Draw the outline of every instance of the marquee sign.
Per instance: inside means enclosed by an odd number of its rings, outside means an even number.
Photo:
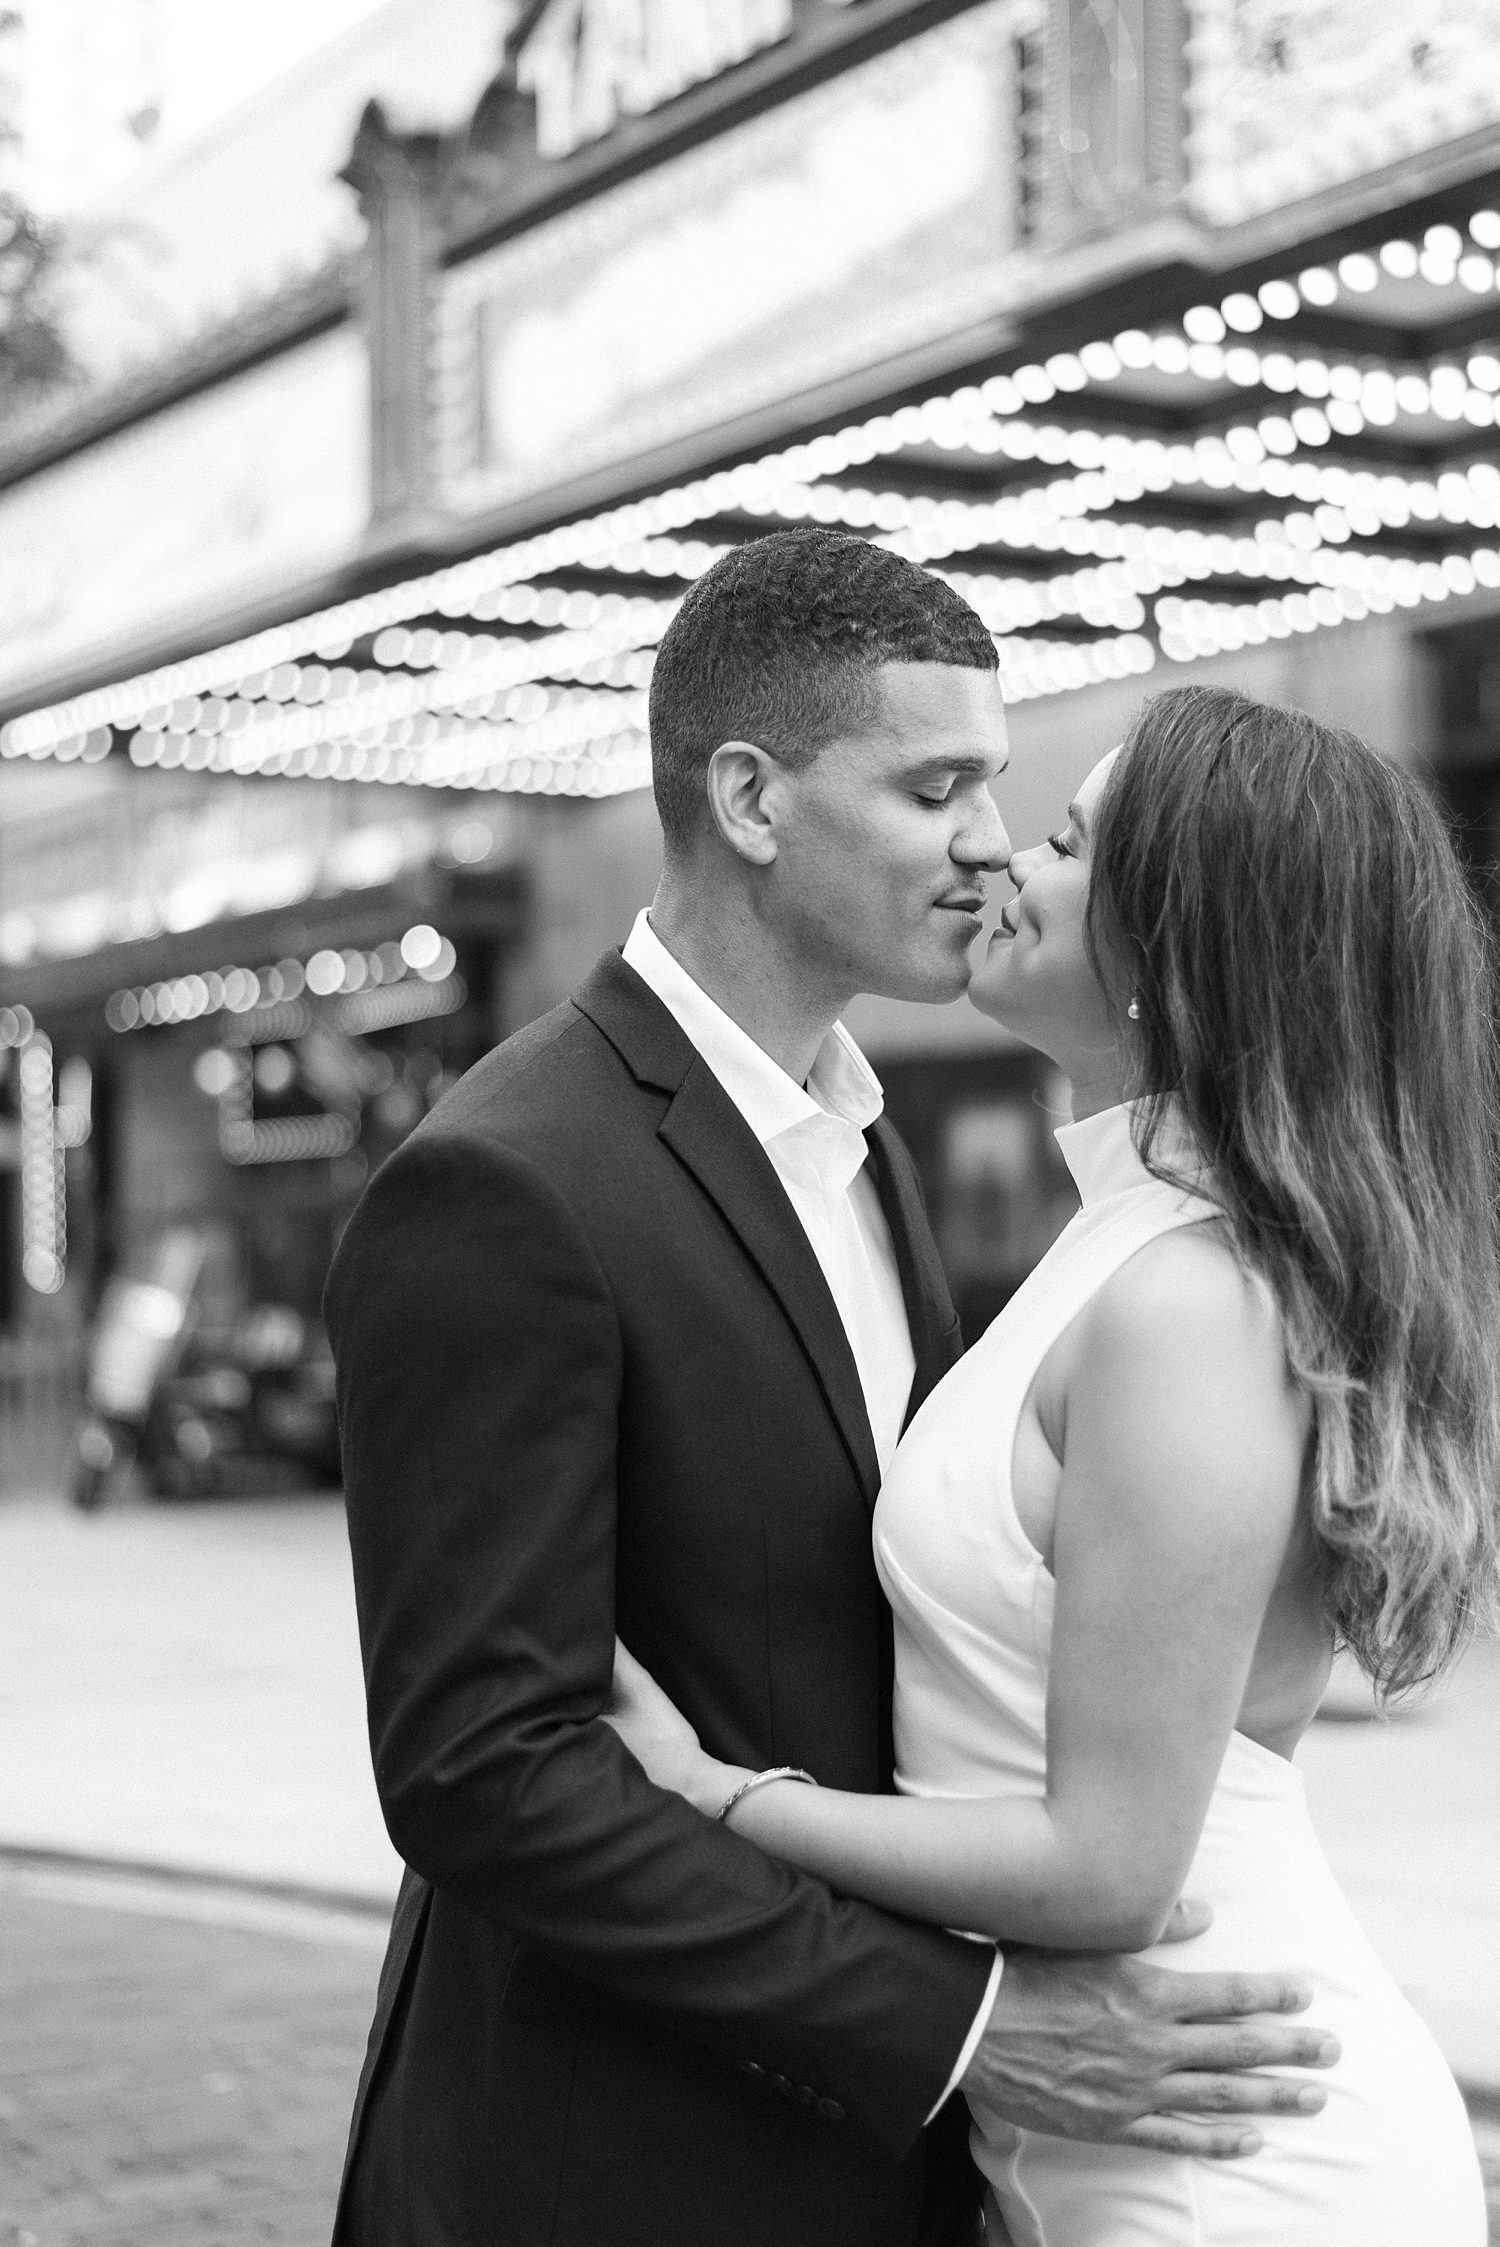
[[[1189,0],[1189,195],[1198,214],[1213,223],[1232,223],[1500,121],[1500,0],[1315,0]]]
[[[368,519],[369,376],[360,334],[347,324],[136,423],[0,491],[0,695],[10,697],[76,663],[131,659],[143,642],[172,629],[186,636],[245,603],[347,561],[357,550]]]
[[[610,132],[622,118],[647,114],[697,84],[712,79],[789,35],[793,28],[794,0],[554,0],[520,42],[516,57],[517,83],[536,100],[538,152],[557,159]],[[824,0],[824,5],[845,6],[849,0]]]
[[[1035,0],[991,0],[580,207],[453,268],[443,278],[440,417],[444,498],[461,513],[507,501],[608,461],[627,457],[975,323],[1015,299],[1028,253],[1019,240],[1016,43],[1039,19]]]

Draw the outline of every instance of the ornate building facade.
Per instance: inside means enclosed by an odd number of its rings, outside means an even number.
[[[54,794],[63,827],[90,790],[121,837],[184,805],[168,874],[52,873],[8,872],[0,928],[0,1019],[120,1080],[126,1054],[224,1051],[230,969],[245,969],[235,1114],[198,1108],[200,1199],[239,1145],[330,1232],[380,1141],[371,1092],[333,1152],[231,1129],[324,1114],[296,1056],[313,1023],[373,992],[379,951],[420,925],[464,959],[465,999],[428,1083],[564,992],[650,893],[657,862],[644,722],[652,654],[684,589],[726,545],[783,522],[826,521],[878,538],[952,577],[995,632],[1017,749],[1007,818],[1030,841],[1150,687],[1201,674],[1311,707],[1428,766],[1482,869],[1492,860],[1500,787],[1500,0],[1331,0],[633,0],[546,0],[518,10],[478,107],[449,129],[368,107],[344,169],[366,244],[53,431],[17,434],[0,491],[0,579],[17,626],[0,650],[0,776]],[[1043,1244],[1060,1208],[1032,1069],[965,1014],[863,1004],[855,1015],[924,1167],[946,1255],[973,1318],[992,1308]],[[255,1107],[260,1044],[291,1050],[299,1089]],[[320,993],[306,979],[324,954],[352,962]]]

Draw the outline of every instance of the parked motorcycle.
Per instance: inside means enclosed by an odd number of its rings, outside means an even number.
[[[91,1338],[86,1377],[84,1410],[76,1436],[72,1496],[80,1510],[96,1510],[123,1487],[136,1463],[159,1390],[182,1351],[189,1331],[195,1291],[207,1249],[203,1236],[186,1227],[167,1230],[156,1242],[143,1275],[113,1277],[105,1287]]]
[[[332,1358],[324,1336],[288,1305],[256,1304],[227,1323],[200,1318],[197,1292],[208,1249],[203,1236],[179,1228],[161,1238],[145,1276],[112,1281],[102,1299],[89,1359],[85,1411],[77,1436],[72,1496],[82,1510],[97,1510],[136,1476],[160,1499],[301,1495],[338,1484],[339,1458]]]

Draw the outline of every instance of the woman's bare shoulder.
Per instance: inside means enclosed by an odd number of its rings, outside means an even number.
[[[1107,1363],[1124,1374],[1150,1375],[1155,1388],[1163,1378],[1193,1380],[1213,1373],[1242,1393],[1249,1405],[1305,1427],[1307,1404],[1290,1371],[1281,1316],[1268,1284],[1237,1255],[1224,1224],[1209,1220],[1160,1235],[1130,1257],[1102,1287],[1089,1309],[1081,1339],[1080,1363]]]

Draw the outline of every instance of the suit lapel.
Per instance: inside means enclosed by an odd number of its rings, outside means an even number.
[[[706,1064],[697,1059],[659,1127],[659,1134],[713,1200],[777,1298],[806,1351],[859,1476],[868,1503],[873,1504],[879,1481],[878,1464],[857,1369],[842,1321],[816,1257],[768,1157]]]
[[[814,1253],[768,1157],[732,1101],[670,1013],[616,953],[603,959],[572,1002],[608,1036],[638,1079],[672,1095],[657,1134],[710,1197],[779,1302],[809,1360],[856,1471],[868,1505],[873,1505],[880,1474],[857,1369],[842,1321]]]
[[[961,1344],[948,1286],[932,1235],[910,1157],[894,1129],[883,1115],[867,1131],[873,1175],[892,1239],[916,1362],[903,1431],[932,1389],[961,1355]]]

